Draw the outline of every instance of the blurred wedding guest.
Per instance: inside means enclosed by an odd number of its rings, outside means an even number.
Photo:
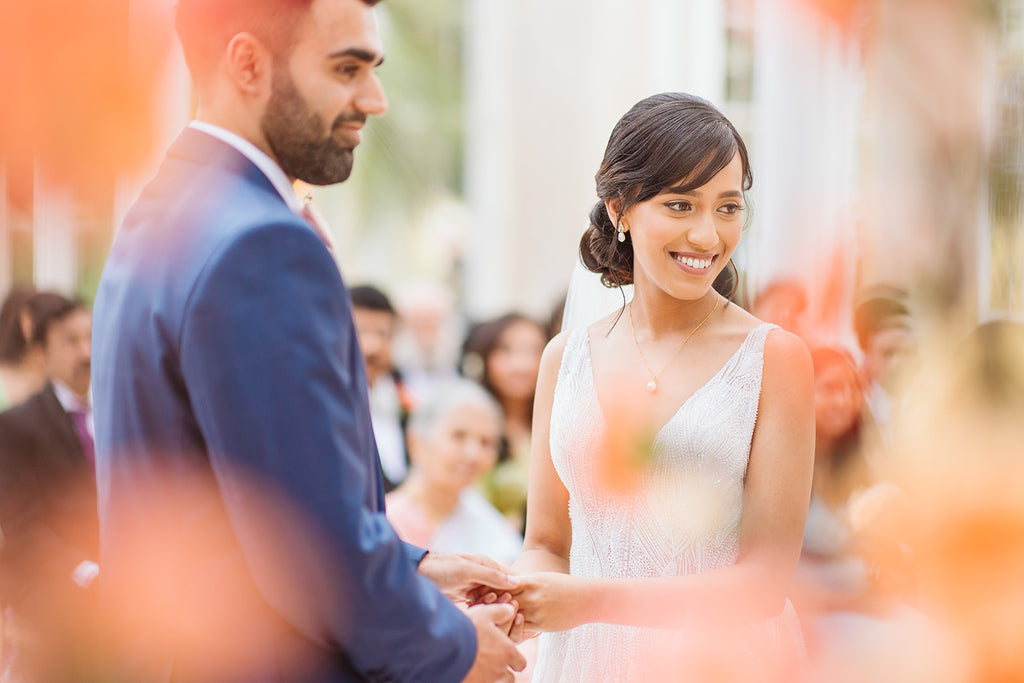
[[[484,482],[484,489],[489,500],[520,530],[524,524],[534,398],[541,356],[547,341],[545,329],[537,321],[518,313],[510,313],[495,319],[481,323],[471,329],[464,344],[461,368],[464,375],[477,381],[496,398],[504,413],[504,427],[498,464]]]
[[[1024,680],[1024,651],[1021,647],[1020,615],[1024,613],[1024,557],[1019,540],[1024,536],[1024,461],[1020,458],[1024,424],[1024,324],[1003,319],[979,325],[951,351],[951,339],[923,339],[930,362],[928,375],[916,377],[908,391],[893,456],[881,465],[893,484],[879,496],[858,496],[850,505],[850,522],[863,539],[867,527],[875,537],[898,536],[904,547],[912,549],[914,584],[912,609],[896,609],[874,628],[849,629],[844,633],[843,658],[832,660],[804,680],[837,683],[868,681],[903,681],[937,683],[965,683]],[[906,553],[877,553],[883,573],[899,573],[907,562]],[[876,522],[871,529],[860,520],[869,515]]]
[[[0,412],[20,403],[42,388],[45,378],[41,365],[41,358],[37,348],[30,343],[31,333],[31,316],[26,304],[36,291],[30,287],[16,287],[10,291],[0,308]]]
[[[898,539],[892,534],[877,534],[875,528],[900,507],[901,492],[892,483],[876,481],[863,452],[864,421],[871,418],[863,413],[863,381],[852,357],[845,349],[822,347],[811,350],[814,371],[815,451],[812,492],[800,557],[791,595],[802,621],[803,630],[815,671],[814,680],[835,680],[832,672],[843,669],[864,655],[864,643],[894,635],[903,627],[896,622],[909,614],[904,606],[910,575],[906,564],[898,565],[891,560],[900,552]],[[882,555],[888,559],[883,564],[877,560]]]
[[[754,315],[763,321],[775,323],[784,329],[806,338],[804,318],[808,305],[808,298],[804,286],[795,280],[779,279],[771,282],[762,289],[755,298],[751,310]]]
[[[414,402],[403,376],[393,362],[392,348],[396,325],[396,312],[387,295],[378,288],[368,285],[354,286],[349,291],[355,328],[365,363],[369,388],[371,419],[384,477],[385,490],[390,491],[406,478],[409,463],[405,435],[406,423]]]
[[[854,490],[867,483],[867,471],[860,450],[863,396],[861,379],[853,358],[843,350],[825,347],[813,349],[815,421],[815,456],[811,499],[796,580],[799,598],[794,599],[803,616],[856,609],[865,592],[867,575],[863,561],[853,552],[854,540],[847,515],[847,506]]]
[[[400,288],[395,298],[399,323],[395,338],[394,349],[396,365],[402,369],[408,386],[414,397],[430,395],[438,384],[452,379],[458,375],[457,368],[460,344],[464,335],[464,325],[455,308],[456,300],[450,288],[441,283],[430,281],[415,281]]]
[[[883,446],[891,445],[894,414],[902,398],[901,392],[907,371],[908,361],[916,350],[911,317],[902,293],[888,287],[871,293],[856,305],[854,311],[854,329],[863,354],[862,369],[866,384],[866,406],[876,426]]]
[[[474,490],[474,485],[496,464],[502,427],[502,412],[496,401],[478,385],[466,379],[457,379],[441,387],[434,397],[426,401],[412,413],[409,424],[409,444],[412,468],[407,480],[386,498],[388,519],[404,540],[432,551],[482,554],[503,563],[510,563],[517,558],[522,547],[522,537],[496,509]]]
[[[34,313],[31,341],[41,347],[44,369],[49,379],[44,388],[21,404],[0,415],[0,521],[6,542],[0,560],[0,602],[11,607],[15,629],[30,636],[18,658],[22,677],[29,683],[40,681],[74,681],[75,644],[90,620],[95,591],[88,590],[98,573],[98,521],[91,408],[89,395],[91,314],[84,304],[54,293],[36,293],[29,303]]]

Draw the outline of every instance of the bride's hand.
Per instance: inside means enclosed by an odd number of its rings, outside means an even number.
[[[562,573],[554,572],[540,572],[520,575],[520,586],[511,592],[519,606],[519,610],[525,619],[523,627],[526,632],[557,631],[566,630],[586,622],[583,613],[586,603],[585,580]]]

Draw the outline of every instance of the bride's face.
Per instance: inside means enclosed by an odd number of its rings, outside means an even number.
[[[671,186],[650,199],[630,207],[624,215],[623,220],[631,235],[634,251],[634,282],[638,288],[653,286],[680,300],[696,300],[706,295],[717,277],[726,266],[739,240],[743,225],[742,202],[742,163],[738,154],[704,186],[685,192]]]

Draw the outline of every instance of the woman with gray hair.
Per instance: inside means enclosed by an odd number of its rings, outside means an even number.
[[[496,509],[472,488],[496,463],[504,418],[500,406],[486,391],[471,381],[459,379],[441,385],[431,400],[424,401],[411,415],[407,430],[411,470],[405,482],[387,496],[387,517],[404,540],[435,552],[482,553],[501,563],[509,563],[517,558],[522,546],[522,538]]]

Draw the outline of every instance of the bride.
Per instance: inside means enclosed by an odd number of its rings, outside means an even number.
[[[536,397],[525,550],[515,565],[522,581],[515,594],[528,632],[543,632],[533,681],[785,680],[803,648],[787,592],[798,559],[810,491],[814,431],[811,362],[800,338],[759,320],[729,301],[736,274],[730,259],[742,232],[744,192],[752,183],[745,145],[731,123],[710,103],[687,94],[659,94],[638,102],[614,127],[596,179],[599,199],[581,243],[581,261],[609,287],[633,286],[632,300],[604,319],[562,333],[550,342],[543,356]]]

